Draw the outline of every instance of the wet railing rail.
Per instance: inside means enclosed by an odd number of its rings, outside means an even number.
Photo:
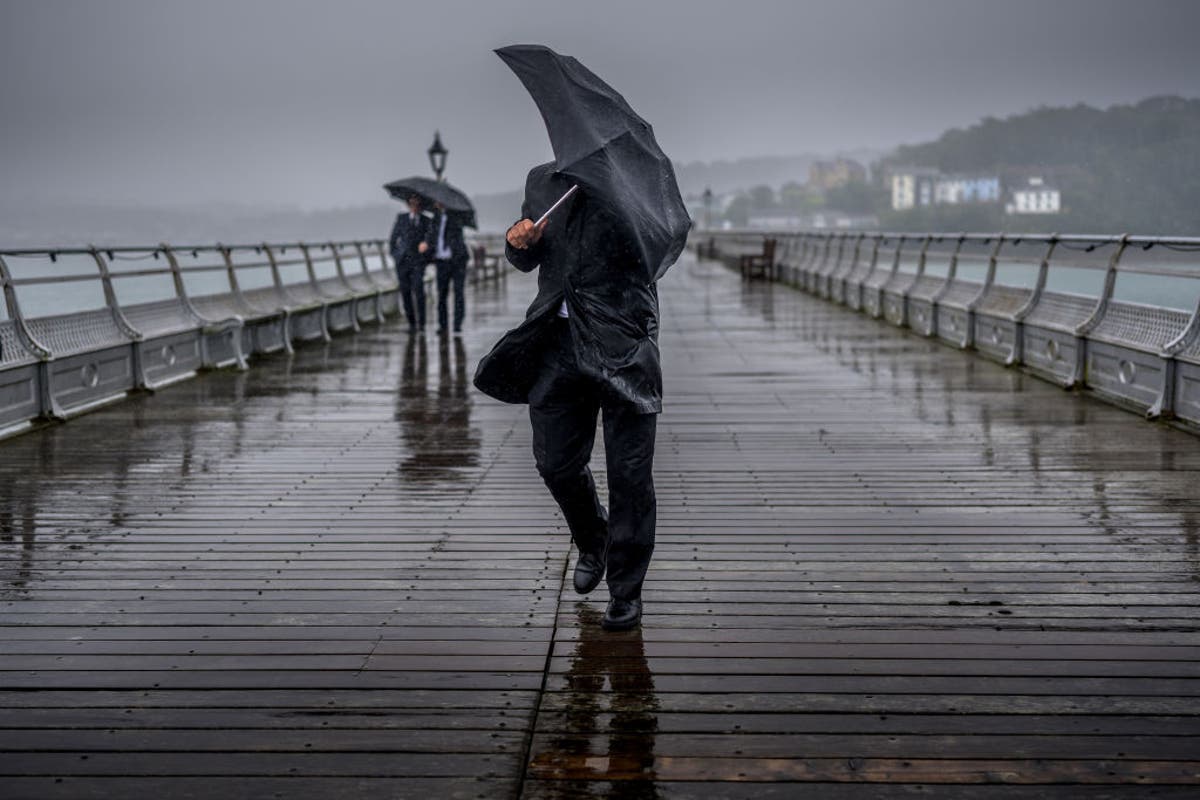
[[[245,244],[122,246],[0,250],[0,283],[5,299],[0,309],[0,437],[24,430],[40,419],[64,419],[139,391],[153,389],[190,377],[205,368],[245,367],[253,355],[292,350],[297,342],[328,341],[337,332],[359,330],[364,323],[381,322],[399,309],[395,271],[383,240]],[[503,274],[494,258],[473,270],[472,280],[489,279]],[[494,241],[480,244],[495,251]]]
[[[699,252],[737,264],[743,255],[763,251],[766,240],[775,240],[775,262],[767,272],[771,278],[959,348],[969,349],[1071,388],[1080,388],[1153,417],[1168,417],[1200,425],[1200,238],[1105,235],[819,232],[706,232],[694,237]]]

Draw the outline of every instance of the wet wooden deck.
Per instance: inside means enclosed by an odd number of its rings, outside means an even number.
[[[488,401],[468,385],[476,358],[521,314],[533,288],[523,276],[474,294],[464,342],[407,341],[398,324],[258,363],[249,374],[219,373],[0,444],[0,795],[6,798],[173,797],[880,798],[1196,797],[1200,765],[1200,440],[780,287],[745,282],[719,265],[684,258],[661,287],[668,400],[658,444],[659,544],[647,586],[644,629],[617,635],[598,630],[604,589],[583,603],[570,591],[568,536],[533,468],[524,409]]]

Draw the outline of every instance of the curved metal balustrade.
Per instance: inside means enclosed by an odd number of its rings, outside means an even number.
[[[254,355],[291,350],[297,342],[328,341],[334,333],[359,330],[364,323],[379,323],[399,310],[397,279],[384,240],[342,242],[236,245],[79,248],[52,250],[0,250],[0,283],[5,299],[0,311],[0,436],[24,430],[39,418],[64,419],[123,397],[132,391],[155,389],[193,375],[204,368],[245,367]],[[472,279],[495,278],[504,274],[493,256],[486,269],[475,268]]]
[[[743,254],[763,252],[766,239],[775,240],[776,262],[768,273],[777,280],[959,348],[967,349],[1071,388],[1081,388],[1154,417],[1173,417],[1200,425],[1200,238],[1172,237],[920,233],[906,234],[847,231],[791,233],[733,231],[694,233],[699,254],[736,263]]]

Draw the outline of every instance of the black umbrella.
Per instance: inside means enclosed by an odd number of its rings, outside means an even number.
[[[476,228],[475,209],[465,193],[448,183],[419,176],[414,176],[385,184],[384,188],[393,198],[404,201],[414,194],[422,198],[426,205],[431,205],[436,202],[441,203],[451,215],[455,216],[464,227]]]
[[[515,45],[495,50],[530,92],[544,119],[554,152],[556,169],[578,183],[590,198],[595,198],[626,223],[636,242],[649,281],[658,280],[676,260],[684,246],[691,222],[681,197],[672,165],[655,140],[651,126],[633,111],[621,95],[572,57],[562,56],[541,45]]]

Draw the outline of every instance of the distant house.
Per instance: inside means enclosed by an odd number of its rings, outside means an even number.
[[[831,161],[815,161],[809,166],[808,179],[809,186],[823,190],[827,190],[839,187],[852,182],[866,182],[867,172],[863,165],[851,159],[843,158],[838,158]]]
[[[999,176],[953,175],[944,175],[937,178],[934,185],[934,204],[950,205],[999,202],[1001,198],[1001,184]]]
[[[1060,190],[1046,184],[1041,176],[1028,177],[1024,184],[1012,189],[1010,193],[1010,199],[1005,208],[1006,214],[1012,215],[1019,214],[1056,214],[1061,212],[1061,195]]]
[[[776,230],[789,229],[799,229],[806,226],[807,220],[802,214],[786,209],[752,209],[747,212],[747,227],[754,229]]]
[[[903,210],[935,203],[935,184],[940,173],[935,169],[917,167],[895,168],[891,174],[892,204],[893,210]]]
[[[811,217],[810,227],[814,229],[845,229],[862,230],[877,229],[879,225],[879,218],[873,215],[848,213],[833,210],[818,212]]]

